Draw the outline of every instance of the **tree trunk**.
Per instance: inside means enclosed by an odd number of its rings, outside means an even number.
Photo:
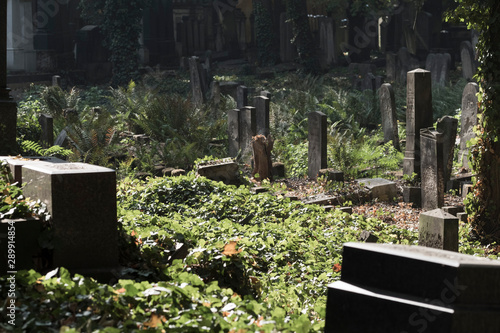
[[[263,135],[258,135],[253,137],[252,143],[254,168],[252,175],[256,180],[260,180],[269,179],[271,182],[273,179],[272,174],[272,170],[271,151],[273,147],[274,141],[270,134],[267,138]]]

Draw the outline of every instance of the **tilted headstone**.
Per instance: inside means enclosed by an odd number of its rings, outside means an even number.
[[[308,118],[308,138],[309,142],[308,149],[308,177],[316,180],[319,170],[327,168],[327,116],[321,112],[317,111],[309,113]]]
[[[431,72],[421,69],[417,69],[407,73],[407,99],[406,122],[406,147],[405,156],[403,162],[403,174],[411,176],[413,172],[420,176],[420,129],[431,127],[433,123],[432,101],[431,80]]]
[[[67,147],[68,143],[68,135],[66,130],[62,130],[55,140],[53,144],[61,147]]]
[[[42,146],[45,148],[51,147],[54,142],[53,125],[53,117],[49,115],[43,114],[42,113],[39,117],[39,123],[41,127],[42,136],[41,138]]]
[[[116,198],[116,175],[115,170],[83,163],[45,163],[38,165],[34,164],[23,166],[23,183],[27,183],[23,189],[25,196],[35,199],[39,199],[46,204],[52,218],[54,241],[53,263],[54,267],[66,267],[72,272],[98,274],[103,271],[109,271],[118,266],[118,232]]]
[[[462,66],[462,70],[463,78],[471,81],[477,70],[475,61],[474,52],[471,42],[467,41],[463,41],[460,46],[460,50]]]
[[[444,206],[444,191],[445,189],[443,164],[443,134],[437,131],[433,128],[429,128],[425,129],[420,129],[421,174],[422,202],[422,208],[425,210],[431,210]]]
[[[242,154],[246,160],[250,160],[252,155],[252,150],[251,145],[252,137],[256,135],[257,128],[256,115],[256,111],[255,107],[247,106],[241,109],[240,122],[240,149]]]
[[[325,333],[357,333],[361,332],[382,333],[392,332],[403,333],[416,332],[469,333],[500,332],[500,317],[498,311],[500,304],[500,288],[496,287],[500,278],[500,265],[499,261],[425,247],[389,244],[359,243],[344,243],[341,280],[328,285],[325,329]]]
[[[205,92],[203,86],[201,68],[198,57],[193,56],[189,58],[190,78],[192,93],[193,103],[198,106],[203,104],[205,101]]]
[[[457,217],[450,214],[441,209],[433,210],[421,213],[419,219],[419,238],[418,245],[428,247],[445,250],[458,252],[459,230],[459,222]]]
[[[443,160],[444,182],[445,185],[450,180],[452,171],[455,148],[456,137],[457,135],[458,121],[456,118],[449,116],[444,116],[437,121],[436,129],[443,134]]]
[[[395,99],[394,92],[392,86],[388,83],[384,83],[379,90],[380,109],[382,121],[382,127],[384,135],[384,142],[392,141],[393,145],[395,149],[400,150],[396,112]]]
[[[254,103],[256,110],[257,134],[261,134],[267,137],[270,133],[270,101],[267,97],[261,96],[254,96]]]
[[[238,109],[228,110],[228,134],[229,142],[228,147],[229,157],[237,157],[240,150],[240,143],[241,137],[240,128],[241,120],[240,120],[242,112]]]
[[[477,94],[479,91],[479,87],[477,83],[469,82],[463,90],[462,101],[461,123],[460,136],[460,142],[459,161],[461,161],[464,168],[469,170],[469,160],[468,162],[469,149],[467,146],[468,141],[475,137],[474,129],[477,124],[478,102]]]
[[[240,109],[244,108],[244,107],[248,106],[248,89],[247,87],[243,85],[239,85],[237,88],[236,99],[237,108]]]

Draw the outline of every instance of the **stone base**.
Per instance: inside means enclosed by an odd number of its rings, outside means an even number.
[[[421,188],[419,187],[405,187],[407,186],[403,187],[403,201],[407,203],[413,203],[413,207],[417,208],[421,207]]]
[[[355,180],[360,184],[362,184],[371,191],[371,195],[373,199],[377,199],[381,201],[391,201],[397,196],[397,192],[396,183],[386,179],[378,178],[364,178]]]

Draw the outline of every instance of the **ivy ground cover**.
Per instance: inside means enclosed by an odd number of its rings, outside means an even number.
[[[121,230],[121,261],[125,268],[120,279],[112,284],[104,284],[77,275],[72,277],[63,267],[44,276],[34,271],[18,273],[16,279],[16,330],[32,332],[127,332],[144,330],[158,332],[307,332],[322,331],[324,326],[327,284],[340,278],[342,266],[342,243],[356,241],[363,230],[375,232],[381,242],[415,244],[417,238],[415,233],[385,224],[379,220],[334,211],[267,194],[254,194],[246,187],[235,187],[189,175],[184,177],[151,179],[145,182],[124,180],[118,187],[119,222]],[[0,298],[7,299],[9,281],[4,276],[1,281]],[[1,329],[11,330],[3,311]]]

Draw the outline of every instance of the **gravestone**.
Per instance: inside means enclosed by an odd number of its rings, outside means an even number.
[[[449,116],[445,116],[439,119],[438,119],[436,128],[439,132],[443,134],[443,168],[444,176],[443,180],[445,185],[450,180],[452,171],[455,148],[456,137],[457,135],[458,121],[456,118]]]
[[[205,92],[203,86],[201,68],[198,57],[193,56],[189,58],[190,80],[192,93],[193,103],[198,106],[202,105],[205,101]]]
[[[407,81],[407,74],[408,72],[419,68],[419,62],[417,58],[410,53],[406,47],[399,48],[397,55],[397,67],[396,80],[403,83]]]
[[[270,102],[269,98],[262,96],[254,96],[254,103],[256,110],[257,134],[261,134],[267,137],[270,133]]]
[[[405,156],[403,162],[403,174],[411,176],[413,172],[420,176],[420,129],[431,127],[433,123],[432,101],[431,80],[431,72],[421,69],[417,69],[407,73],[407,99],[406,122],[406,147]]]
[[[462,66],[462,70],[463,78],[470,81],[476,73],[476,67],[473,47],[470,41],[463,41],[460,46],[460,51]]]
[[[327,168],[327,116],[321,112],[317,111],[309,113],[308,118],[308,138],[309,142],[308,147],[308,177],[316,180],[319,170]]]
[[[82,163],[43,163],[23,166],[24,195],[33,199],[39,199],[46,204],[49,212],[52,217],[54,243],[53,263],[54,267],[66,267],[72,272],[87,274],[105,274],[118,266],[118,232],[116,198],[116,175],[114,170],[98,166]]]
[[[52,86],[56,87],[56,86],[60,87],[61,85],[61,77],[59,75],[55,75],[53,76],[52,77]]]
[[[469,168],[469,160],[468,162],[469,149],[467,146],[468,141],[475,137],[474,129],[477,124],[478,101],[477,94],[479,91],[478,83],[471,82],[466,85],[463,92],[462,99],[461,128],[460,133],[460,140],[459,161],[461,161],[464,168],[468,170]]]
[[[231,184],[236,185],[240,183],[239,174],[239,165],[235,162],[230,159],[227,160],[211,161],[205,164],[198,165],[197,170],[197,174],[199,175],[215,181],[221,181],[227,184]]]
[[[386,76],[387,80],[392,82],[396,81],[397,75],[397,56],[395,53],[391,52],[387,52],[386,55]]]
[[[243,156],[246,161],[250,161],[252,153],[251,143],[252,137],[256,135],[257,126],[256,119],[256,111],[255,107],[247,106],[241,109],[240,120],[240,149]]]
[[[260,95],[264,97],[267,97],[270,101],[271,99],[271,93],[269,91],[265,90],[263,91],[261,91]]]
[[[445,189],[443,164],[443,134],[438,132],[433,128],[420,129],[421,155],[421,177],[422,199],[422,208],[425,210],[431,210],[444,206],[444,189]]]
[[[431,73],[432,83],[439,86],[445,86],[448,81],[449,77],[449,70],[451,63],[451,56],[446,53],[431,53],[427,56],[426,63],[426,70],[429,70]]]
[[[428,247],[445,250],[458,252],[459,232],[459,225],[458,218],[448,213],[441,209],[436,209],[430,211],[421,213],[419,219],[419,238],[418,245]]]
[[[215,106],[218,106],[220,104],[221,100],[221,95],[220,82],[218,81],[213,81],[211,85],[211,92],[212,102],[213,102]]]
[[[45,163],[68,163],[61,159],[54,157],[24,157],[18,156],[14,157],[10,156],[0,156],[0,161],[6,161],[8,164],[15,182],[17,182],[20,187],[23,182],[23,166],[27,166],[35,164],[36,165],[42,165]]]
[[[293,61],[297,55],[297,52],[294,45],[291,42],[294,37],[293,28],[292,23],[288,21],[286,13],[281,13],[280,16],[280,57],[281,61],[285,63]]]
[[[229,142],[228,149],[230,157],[237,157],[240,150],[240,145],[241,137],[240,126],[241,120],[240,120],[242,112],[238,109],[228,110],[228,134]]]
[[[392,181],[386,179],[378,178],[362,178],[360,179],[356,179],[356,182],[365,187],[369,190],[372,199],[377,199],[381,201],[392,201],[397,195],[397,190],[396,183]]]
[[[332,18],[326,17],[320,17],[319,20],[319,37],[320,41],[321,61],[322,67],[326,68],[336,63],[335,54],[334,31],[334,22]]]
[[[248,104],[248,89],[246,86],[242,85],[241,85],[237,87],[236,98],[236,102],[238,110],[239,109],[241,109],[247,106]]]
[[[498,316],[500,304],[500,288],[496,287],[500,278],[500,262],[492,260],[427,247],[389,244],[359,243],[346,243],[343,249],[341,280],[328,285],[325,329],[325,333],[357,333],[361,332],[380,333],[395,332],[399,333],[420,332],[461,333],[492,333],[500,331],[500,316]]]
[[[42,136],[41,137],[42,146],[45,148],[51,147],[54,142],[53,125],[53,117],[49,115],[43,114],[41,114],[38,120],[41,127]]]
[[[395,149],[400,150],[396,112],[395,99],[394,92],[392,86],[388,83],[384,83],[379,90],[380,109],[382,121],[382,127],[384,135],[384,143],[392,141],[393,145]]]

